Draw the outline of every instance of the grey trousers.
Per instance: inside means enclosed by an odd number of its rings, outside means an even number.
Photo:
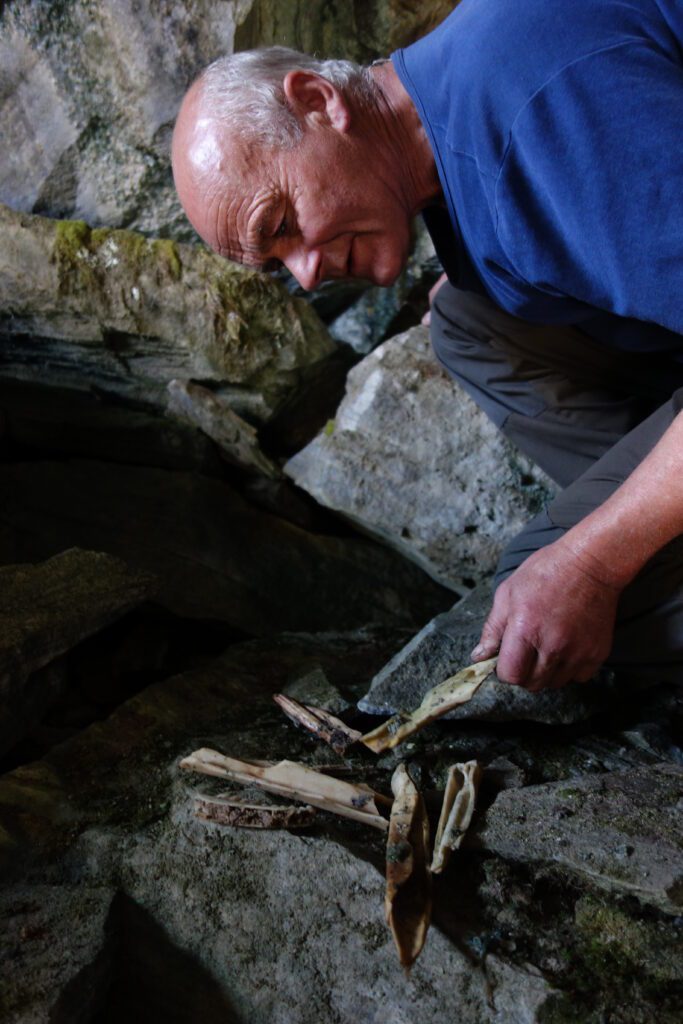
[[[434,351],[442,364],[513,443],[533,459],[562,489],[546,510],[531,520],[503,551],[496,575],[496,584],[512,573],[530,554],[562,536],[564,532],[607,499],[644,458],[683,407],[683,365],[666,356],[616,351],[592,341],[574,327],[531,325],[508,314],[483,297],[459,291],[446,283],[438,292],[432,308],[431,329]],[[683,683],[683,536],[672,541],[653,558],[622,594],[609,666],[623,672]]]

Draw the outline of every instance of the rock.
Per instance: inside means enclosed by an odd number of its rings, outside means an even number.
[[[63,678],[59,668],[47,670],[43,668],[75,645],[139,604],[154,591],[153,580],[107,555],[89,551],[69,550],[39,565],[15,565],[0,567],[0,753],[5,753],[44,713],[61,693]]]
[[[56,8],[21,0],[4,8],[0,25],[0,64],[3,68],[3,90],[0,108],[0,129],[8,149],[0,180],[0,199],[19,209],[59,216],[79,216],[95,224],[129,225],[148,232],[174,232],[188,237],[188,226],[174,194],[168,157],[170,131],[185,88],[203,65],[233,48],[235,23],[250,5],[240,1],[217,4],[211,0],[191,0],[186,4],[152,1],[141,9],[130,0],[98,0],[94,3],[74,2]]]
[[[192,79],[212,60],[235,49],[278,43],[326,55],[371,60],[426,33],[456,5],[448,0],[434,0],[416,5],[400,0],[383,0],[369,4],[331,4],[321,0],[188,0],[184,3],[152,0],[141,6],[130,0],[75,0],[58,6],[17,0],[0,11],[0,66],[4,72],[0,104],[0,133],[6,144],[0,175],[0,200],[18,209],[60,217],[80,217],[92,224],[122,226],[184,240],[194,237],[174,193],[168,155],[171,128],[184,92]]]
[[[0,895],[0,962],[5,964],[0,1002],[0,1016],[5,1024],[86,1024],[101,1009],[113,970],[115,950],[111,913],[114,896],[114,888],[40,884],[5,887]]]
[[[413,1024],[441,1024],[446,998],[463,1022],[493,1024],[484,975],[449,937],[434,929],[409,981],[403,977],[383,915],[383,876],[376,863],[371,830],[325,818],[309,835],[232,829],[199,821],[193,816],[193,793],[210,788],[211,780],[179,772],[177,760],[206,738],[237,756],[300,756],[311,741],[283,721],[270,696],[314,662],[340,690],[385,658],[388,636],[366,633],[358,636],[300,637],[240,645],[209,666],[150,687],[102,721],[49,753],[44,761],[0,777],[0,807],[6,830],[0,837],[0,860],[25,904],[40,904],[49,894],[44,878],[51,874],[61,890],[46,909],[34,912],[36,921],[49,923],[52,951],[27,943],[16,971],[10,959],[7,1000],[14,1008],[24,996],[40,1021],[70,1022],[52,1009],[67,998],[71,977],[84,982],[83,961],[101,964],[93,941],[99,934],[104,958],[113,950],[116,958],[106,983],[92,971],[110,1020],[131,1019],[135,1008],[151,1020],[207,1021],[248,1021],[253,1024],[333,1024],[337,1021],[409,1021]],[[119,892],[106,937],[102,935],[109,888]],[[91,921],[84,920],[95,894],[102,894]],[[61,922],[56,911],[70,899],[69,909]]]
[[[283,692],[290,697],[302,703],[311,705],[325,709],[337,715],[348,710],[351,706],[347,700],[342,696],[338,689],[331,684],[320,665],[307,670],[304,675],[289,682]]]
[[[290,725],[273,704],[271,695],[299,682],[302,694],[323,686],[349,702],[402,638],[392,630],[366,630],[357,634],[283,637],[235,645],[214,662],[150,686],[99,722],[52,750],[42,760],[0,776],[0,859],[5,895],[0,901],[0,946],[5,998],[0,1015],[12,1024],[79,1022],[71,997],[82,999],[83,1011],[103,1023],[135,1018],[193,1023],[199,1011],[208,1024],[243,1021],[258,1024],[335,1024],[342,1022],[437,1024],[452,1018],[467,1024],[540,1023],[559,1007],[559,1020],[654,1020],[674,1024],[680,1014],[681,940],[678,919],[587,891],[580,876],[574,881],[488,853],[464,850],[435,884],[434,925],[409,981],[402,975],[383,917],[383,841],[376,831],[323,815],[309,833],[257,832],[204,823],[192,815],[195,793],[213,793],[213,779],[179,773],[177,760],[200,745],[211,745],[237,757],[299,760],[329,765],[331,752]],[[353,775],[385,791],[391,773],[349,752]],[[508,797],[531,792],[513,788],[497,798]],[[24,1005],[33,1016],[8,1016]],[[99,1019],[90,1009],[100,999]],[[663,833],[666,845],[675,823]],[[108,910],[111,890],[118,895]]]
[[[359,709],[370,714],[384,715],[418,707],[427,691],[471,662],[471,652],[478,640],[492,601],[491,587],[482,583],[465,598],[431,621],[373,677],[369,692],[359,701]],[[551,724],[566,724],[583,720],[622,701],[625,690],[631,691],[644,682],[633,679],[628,685],[622,681],[615,682],[612,673],[603,672],[588,684],[570,684],[560,689],[532,693],[520,687],[502,683],[493,675],[483,683],[471,700],[461,705],[444,717],[451,719],[478,719],[492,721],[526,720]]]
[[[457,384],[439,366],[430,348],[427,329],[419,326],[382,344],[349,373],[346,395],[334,419],[316,439],[287,463],[284,470],[320,503],[339,512],[420,565],[443,584],[461,593],[492,572],[502,546],[541,506],[549,495],[546,478],[527,458],[513,448]]]
[[[249,472],[259,474],[275,480],[280,479],[282,475],[278,466],[261,451],[256,430],[230,409],[226,401],[206,388],[190,381],[173,380],[168,384],[169,398],[167,409],[170,414],[199,428],[216,443],[226,460]]]
[[[388,54],[395,48],[407,45],[429,32],[454,9],[458,0],[426,0],[418,5],[408,0],[375,0],[371,3],[331,5],[324,0],[291,0],[287,4],[275,0],[254,0],[248,15],[237,29],[235,48],[239,50],[261,45],[285,44],[307,52],[328,56],[344,57],[366,62]]]
[[[167,384],[174,378],[199,379],[205,384],[224,389],[226,400],[238,411],[247,407],[256,418],[267,420],[297,387],[306,370],[332,354],[336,347],[308,304],[290,297],[284,288],[268,276],[230,263],[200,247],[182,246],[168,240],[149,241],[134,232],[91,229],[81,221],[57,221],[20,214],[0,206],[0,372],[1,376],[96,391],[151,409],[165,409]]]
[[[22,451],[39,452],[41,456],[52,455],[101,459],[107,461],[184,470],[195,470],[206,475],[219,476],[224,474],[225,467],[214,442],[196,428],[166,417],[104,401],[96,395],[80,391],[0,379],[0,419],[6,421],[6,441]]]
[[[470,839],[473,844],[515,861],[553,863],[612,893],[630,895],[669,914],[681,915],[683,906],[683,767],[671,764],[638,767],[631,771],[589,775],[556,783],[504,790],[499,794]]]
[[[539,969],[532,964],[516,965],[508,962],[493,954],[489,954],[486,959],[486,972],[491,988],[491,999],[495,1012],[495,1020],[501,1024],[539,1024],[544,1020],[543,1008],[555,993],[551,985]]]
[[[180,616],[221,620],[251,635],[266,635],[289,629],[352,629],[370,622],[414,626],[439,610],[447,602],[447,593],[411,564],[367,539],[313,534],[249,505],[228,483],[195,475],[150,468],[74,460],[58,463],[0,464],[0,564],[46,557],[66,547],[77,546],[107,551],[153,574],[159,579],[158,601]]]

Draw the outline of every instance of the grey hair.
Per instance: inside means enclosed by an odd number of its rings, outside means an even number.
[[[348,60],[321,60],[286,47],[276,46],[240,52],[220,58],[207,67],[197,81],[208,117],[219,126],[236,132],[244,138],[270,145],[290,148],[300,140],[303,130],[300,121],[288,105],[283,86],[284,77],[292,70],[303,70],[316,73],[340,89],[350,101],[362,106],[369,106],[375,101],[376,87],[368,69]]]

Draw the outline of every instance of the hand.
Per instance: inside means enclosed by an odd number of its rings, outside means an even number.
[[[595,567],[586,565],[564,538],[532,554],[497,590],[492,609],[483,628],[479,644],[472,653],[473,660],[480,661],[499,653],[496,672],[501,681],[523,686],[533,692],[549,687],[558,688],[571,681],[586,682],[593,676],[610,653],[620,588],[599,578]]]
[[[431,288],[428,295],[429,303],[429,308],[422,318],[421,323],[424,325],[429,325],[431,318],[431,306],[437,293],[441,287],[447,280],[447,276],[444,272]]]

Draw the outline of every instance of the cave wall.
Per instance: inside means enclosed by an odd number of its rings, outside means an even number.
[[[424,34],[455,6],[454,0],[430,0],[416,5],[400,0],[155,0],[143,4],[132,0],[17,0],[0,7],[0,135],[5,143],[0,169],[0,201],[17,210],[61,218],[79,218],[94,226],[127,227],[153,235],[191,241],[194,237],[173,191],[168,152],[173,122],[184,90],[203,67],[222,54],[259,45],[284,44],[330,56],[347,56],[366,62]]]

